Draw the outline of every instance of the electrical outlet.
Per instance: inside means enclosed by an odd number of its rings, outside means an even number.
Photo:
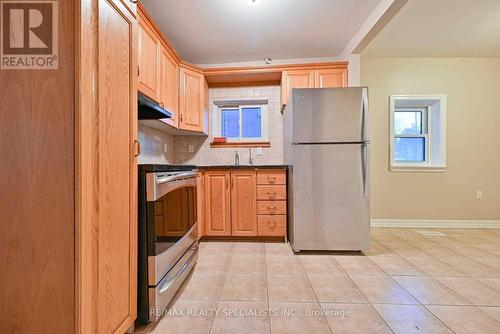
[[[476,200],[483,200],[483,192],[482,190],[478,190],[476,193]]]
[[[188,146],[188,151],[189,153],[193,153],[194,151],[194,145],[190,144]]]
[[[166,153],[168,152],[168,144],[166,143],[164,143],[163,148],[163,152]]]
[[[256,151],[257,156],[262,156],[263,154],[263,152],[262,147],[258,147],[257,146]]]

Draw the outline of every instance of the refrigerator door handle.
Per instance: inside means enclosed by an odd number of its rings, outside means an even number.
[[[369,156],[368,151],[368,145],[369,144],[365,143],[361,145],[361,164],[362,170],[363,197],[367,197],[368,195],[368,177],[369,173],[368,156]]]

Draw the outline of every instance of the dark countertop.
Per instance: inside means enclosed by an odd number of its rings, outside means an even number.
[[[240,165],[238,166],[234,165],[198,165],[197,168],[202,169],[280,169],[287,168],[287,165]]]

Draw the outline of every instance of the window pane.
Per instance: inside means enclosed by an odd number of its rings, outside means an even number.
[[[419,137],[415,138],[395,138],[395,160],[399,162],[421,162],[425,161],[425,138]]]
[[[222,123],[221,130],[222,137],[231,138],[239,138],[240,127],[239,114],[239,109],[223,109],[221,115]]]
[[[242,138],[261,138],[261,108],[259,107],[247,108],[242,108],[242,123],[243,129]]]
[[[422,119],[422,111],[395,111],[394,116],[394,124],[395,128],[394,130],[395,134],[423,134]]]

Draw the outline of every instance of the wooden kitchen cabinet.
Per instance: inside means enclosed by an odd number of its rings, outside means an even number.
[[[197,177],[197,213],[198,235],[198,240],[205,234],[204,230],[205,222],[205,214],[204,216],[205,208],[205,174],[203,171],[199,171]]]
[[[140,16],[139,15],[138,36],[138,65],[137,69],[138,73],[138,90],[145,94],[150,98],[158,102],[160,98],[160,43],[158,38],[154,31],[147,21]]]
[[[159,75],[160,81],[159,98],[159,102],[161,106],[172,114],[172,118],[164,120],[166,123],[177,128],[178,126],[179,93],[179,66],[175,59],[171,55],[166,48],[162,46],[160,49],[160,71]]]
[[[205,98],[205,80],[202,73],[186,66],[181,65],[180,70],[180,91],[179,95],[180,99],[179,106],[180,113],[179,124],[179,128],[184,130],[197,131],[203,131],[203,118],[206,101]]]
[[[312,67],[307,69],[286,71],[282,71],[281,93],[282,105],[286,105],[289,97],[293,88],[327,88],[346,87],[348,86],[347,77],[348,72],[347,69],[347,64],[343,65],[338,65],[334,67]]]
[[[205,215],[204,234],[208,236],[231,236],[231,211],[230,198],[231,194],[230,189],[230,171],[214,171],[210,170],[205,172],[205,182],[204,186],[205,198]]]
[[[256,171],[252,170],[236,170],[231,172],[231,216],[232,236],[257,236],[257,215],[256,204],[257,200],[256,191]]]
[[[342,69],[322,69],[314,71],[314,88],[328,88],[347,87],[347,68]]]
[[[285,105],[291,92],[293,88],[314,88],[314,72],[311,70],[292,70],[290,71],[283,71],[282,76],[282,83],[281,81],[282,89],[281,94],[282,104]]]
[[[137,164],[135,146],[137,127],[136,45],[135,37],[136,20],[120,0],[99,0],[98,47],[98,81],[97,150],[98,162],[96,184],[98,190],[96,201],[99,206],[97,211],[98,219],[98,226],[92,234],[97,246],[97,295],[97,333],[121,333],[131,326],[136,318],[137,293]]]

